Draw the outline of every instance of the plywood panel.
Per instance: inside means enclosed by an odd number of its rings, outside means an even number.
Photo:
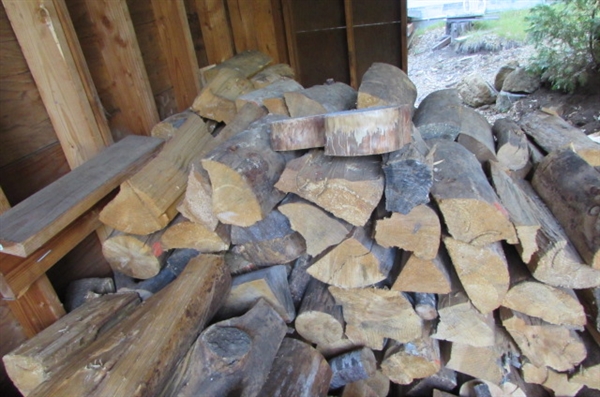
[[[366,24],[375,24],[389,22],[398,22],[401,18],[401,2],[398,0],[393,0],[377,1],[377,6],[374,6],[373,0],[352,0],[353,6],[353,17],[355,26]]]
[[[364,27],[355,27],[354,32],[357,57],[357,74],[359,82],[366,71],[374,62],[382,62],[401,67],[400,24],[378,25]]]
[[[318,84],[322,84],[329,78],[335,79],[333,80],[350,83],[349,67],[348,63],[346,35],[345,29],[330,30],[302,33],[297,34],[297,49],[300,62],[300,81],[303,86],[308,87]]]
[[[294,18],[294,25],[296,32],[301,32],[326,29],[338,27],[345,27],[344,4],[344,0],[292,0],[292,11]]]

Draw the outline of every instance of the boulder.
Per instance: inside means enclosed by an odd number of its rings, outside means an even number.
[[[514,103],[523,98],[527,96],[526,94],[516,94],[504,91],[500,91],[497,96],[496,103],[496,109],[500,112],[505,113],[509,111]]]
[[[514,71],[519,66],[517,61],[512,61],[507,64],[501,67],[498,71],[495,77],[494,83],[494,87],[497,91],[501,91],[503,88],[503,84],[505,79],[507,75]]]
[[[529,72],[524,68],[519,67],[507,75],[504,81],[502,88],[503,91],[514,93],[532,93],[536,91],[540,86],[541,82],[540,77]]]
[[[488,104],[493,104],[496,99],[496,90],[488,84],[481,76],[475,73],[465,77],[458,85],[457,89],[464,103],[473,107],[479,107]]]

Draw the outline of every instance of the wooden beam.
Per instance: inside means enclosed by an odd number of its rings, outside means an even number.
[[[199,68],[188,23],[185,7],[183,0],[166,1],[162,0],[151,0],[153,10],[159,34],[159,43],[167,61],[167,68],[174,91],[178,111],[182,111],[191,106],[195,98],[200,91]]]
[[[104,152],[23,201],[0,217],[0,251],[23,257],[28,256],[52,238],[109,193],[143,165],[146,161],[162,144],[162,139],[147,137],[129,136],[108,148]]]
[[[202,35],[205,45],[208,61],[211,64],[217,64],[222,62],[231,57],[235,54],[233,43],[232,33],[228,22],[227,11],[225,4],[225,0],[195,0],[194,2],[200,22]]]
[[[400,32],[400,38],[401,60],[401,68],[404,72],[408,74],[408,38],[407,33],[408,17],[408,13],[407,0],[400,0],[401,15]]]
[[[81,48],[67,10],[64,0],[32,1],[10,0],[2,0],[7,14],[21,47],[69,164],[72,169],[92,158],[113,141],[100,101],[83,56]]]
[[[227,3],[235,47],[237,53],[252,49],[258,49],[258,44],[254,32],[255,27],[253,22],[254,6],[254,0],[227,0]]]
[[[294,25],[293,12],[291,0],[281,0],[285,32],[289,62],[292,67],[294,71],[296,76],[301,76],[300,67],[297,50],[296,39],[296,33]]]
[[[93,24],[93,28],[98,40],[103,62],[112,81],[110,86],[117,105],[122,113],[125,126],[132,134],[149,136],[153,126],[159,122],[159,116],[130,15],[126,1],[96,0],[85,0],[85,4]]]
[[[349,67],[350,75],[350,84],[354,89],[358,89],[357,71],[357,67],[356,50],[354,33],[353,12],[352,0],[344,0],[344,4],[346,27],[346,34],[348,50]]]

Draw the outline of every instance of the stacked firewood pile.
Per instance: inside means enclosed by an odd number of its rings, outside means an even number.
[[[600,147],[556,116],[535,112],[519,122],[500,120],[492,126],[476,112],[462,105],[455,90],[434,91],[414,110],[416,88],[400,68],[376,63],[364,75],[358,91],[336,81],[308,88],[298,85],[288,65],[270,65],[270,58],[248,51],[202,73],[206,84],[190,110],[165,119],[151,133],[167,140],[160,153],[120,187],[119,195],[102,210],[101,220],[116,231],[103,243],[104,255],[114,269],[118,292],[89,301],[3,359],[9,373],[24,395],[101,396],[326,396],[448,395],[573,396],[587,389],[600,389],[600,359],[598,306],[600,275]]]

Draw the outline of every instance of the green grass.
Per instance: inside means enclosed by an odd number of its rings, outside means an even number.
[[[525,30],[527,26],[525,19],[529,12],[529,10],[513,10],[500,13],[498,19],[490,19],[477,22],[474,23],[474,29],[467,34],[478,35],[482,35],[492,33],[503,39],[519,42],[525,42],[527,39],[527,34]]]
[[[418,28],[415,32],[415,37],[419,37],[426,33],[434,30],[437,29],[445,27],[446,22],[444,21],[446,20],[441,20],[432,24],[422,28]]]

